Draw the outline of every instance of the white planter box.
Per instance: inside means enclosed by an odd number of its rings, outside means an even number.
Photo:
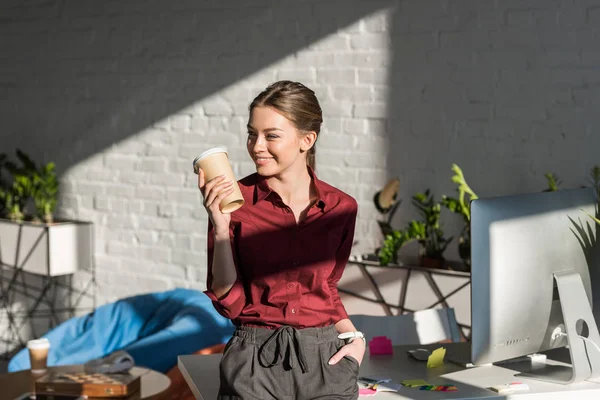
[[[91,222],[73,221],[62,221],[51,224],[36,224],[29,222],[20,223],[0,218],[0,264],[14,268],[22,267],[24,271],[35,274],[50,276],[55,276],[71,274],[81,269],[90,270],[92,265],[93,249],[93,226]]]

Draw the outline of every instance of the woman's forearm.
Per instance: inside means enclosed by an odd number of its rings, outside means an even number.
[[[212,282],[211,289],[218,298],[225,296],[229,291],[237,279],[237,274],[234,261],[229,233],[228,231],[224,233],[214,233],[214,250],[212,264]]]
[[[350,319],[343,319],[339,321],[334,325],[338,333],[351,332],[357,331],[356,330]]]

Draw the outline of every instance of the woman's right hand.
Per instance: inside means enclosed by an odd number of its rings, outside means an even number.
[[[229,226],[231,219],[231,214],[227,213],[222,213],[219,207],[220,202],[234,191],[233,182],[226,179],[225,175],[218,176],[207,182],[205,180],[205,176],[202,169],[198,168],[198,186],[204,198],[203,204],[207,211],[215,230],[215,234],[223,233],[229,234]]]

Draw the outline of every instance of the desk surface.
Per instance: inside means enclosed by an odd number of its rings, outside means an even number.
[[[460,389],[456,392],[431,392],[403,387],[396,393],[379,393],[373,397],[364,397],[365,399],[386,400],[412,399],[417,400],[452,399],[505,399],[541,400],[570,399],[584,400],[600,398],[600,383],[585,382],[575,385],[561,385],[514,377],[518,370],[510,369],[510,364],[504,367],[488,366],[466,369],[458,365],[447,361],[443,366],[428,370],[424,362],[417,361],[408,356],[407,351],[418,347],[433,349],[441,345],[416,346],[412,344],[402,346],[394,346],[394,356],[372,356],[366,355],[360,368],[360,376],[382,376],[391,378],[396,383],[406,379],[423,379],[432,384],[456,385]],[[219,384],[219,367],[220,355],[190,355],[179,357],[178,365],[187,383],[198,400],[216,400]],[[500,395],[485,388],[495,385],[509,383],[516,381],[528,383],[530,391],[509,395]],[[469,343],[452,343],[443,345],[447,350],[446,358],[463,359],[469,351]]]
[[[145,368],[138,367],[134,367],[130,372],[141,377],[141,386],[139,396],[133,395],[142,400],[157,400],[165,398],[171,385],[171,381],[169,377],[159,372]],[[35,376],[31,375],[30,370],[24,370],[12,373],[0,374],[0,400],[12,400],[26,393],[34,391]],[[66,366],[49,367],[49,371],[62,372],[79,372],[83,371],[83,365],[72,365]]]

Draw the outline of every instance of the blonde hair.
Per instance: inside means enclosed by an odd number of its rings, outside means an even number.
[[[274,83],[270,85],[253,100],[249,107],[250,114],[255,107],[265,106],[272,107],[292,122],[299,131],[306,133],[313,131],[319,136],[322,120],[322,111],[314,91],[310,89],[298,82],[283,80]],[[315,169],[316,153],[315,142],[312,147],[308,150],[307,159],[307,163],[311,168]]]

